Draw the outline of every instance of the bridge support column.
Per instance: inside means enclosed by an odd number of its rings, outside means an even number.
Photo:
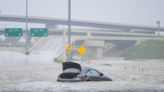
[[[91,35],[91,33],[89,32],[87,32],[87,37],[90,37]]]
[[[134,32],[132,30],[128,28],[125,28],[121,30],[124,32]]]
[[[96,54],[97,58],[99,58],[103,57],[103,49],[101,48],[97,48],[97,53]]]

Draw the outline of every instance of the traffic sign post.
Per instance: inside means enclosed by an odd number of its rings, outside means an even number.
[[[66,61],[70,61],[71,59],[71,53],[72,55],[71,51],[72,53],[73,44],[68,44],[66,48],[67,56],[68,56]]]
[[[33,37],[47,37],[48,35],[48,29],[46,28],[31,28],[30,31],[30,35]]]
[[[66,48],[67,48],[66,51],[67,49],[67,54],[71,54],[71,49],[72,51],[73,45],[72,44],[68,44]]]
[[[23,36],[23,33],[22,28],[5,28],[5,36],[8,37],[19,37]]]

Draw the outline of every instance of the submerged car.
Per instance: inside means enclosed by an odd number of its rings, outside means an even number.
[[[112,81],[112,79],[106,76],[102,73],[95,69],[87,67],[82,67],[81,69],[81,67],[78,63],[70,62],[64,62],[63,65],[63,72],[58,76],[57,81],[66,82],[71,82],[86,81]]]

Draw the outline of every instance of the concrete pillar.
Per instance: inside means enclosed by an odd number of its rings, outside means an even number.
[[[91,32],[87,32],[87,37],[91,37]]]
[[[135,31],[131,29],[130,32],[133,33]]]
[[[125,32],[131,32],[131,29],[129,28],[123,28],[122,31]]]
[[[97,56],[96,54],[97,58],[99,58],[103,57],[103,49],[99,47],[98,49],[97,47]]]
[[[155,22],[157,23],[158,27],[157,36],[161,37],[160,36],[160,21]]]

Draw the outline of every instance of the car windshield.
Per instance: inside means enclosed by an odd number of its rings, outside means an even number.
[[[95,70],[92,69],[86,72],[87,77],[88,76],[99,76],[99,72],[98,72]]]

